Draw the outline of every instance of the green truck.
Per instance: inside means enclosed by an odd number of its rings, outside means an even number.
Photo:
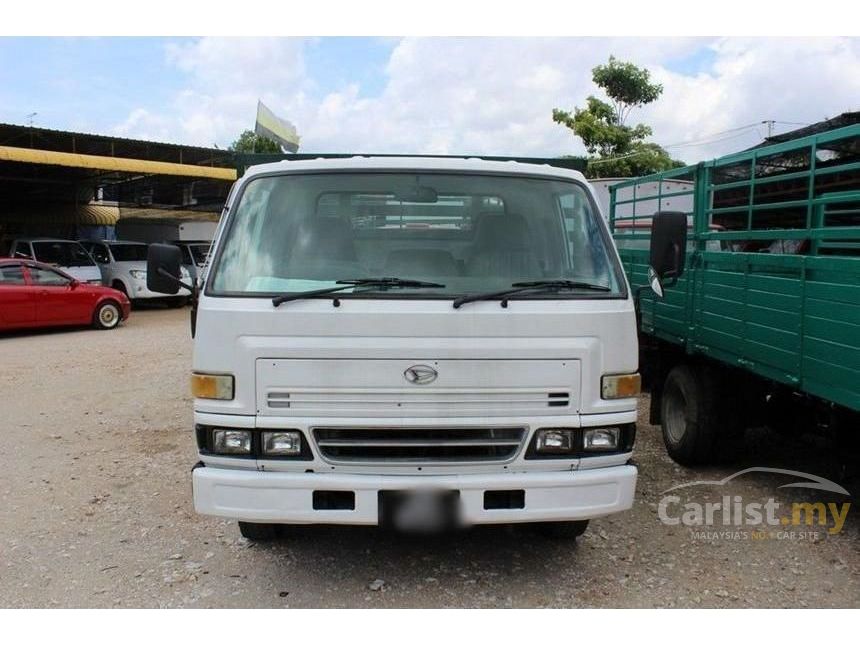
[[[669,455],[683,465],[703,464],[713,460],[728,439],[741,435],[745,428],[761,425],[787,431],[822,430],[841,442],[855,444],[860,430],[860,124],[749,150],[691,166],[615,183],[610,192],[609,222],[630,284],[639,294],[641,371],[651,394],[650,422],[660,424]]]

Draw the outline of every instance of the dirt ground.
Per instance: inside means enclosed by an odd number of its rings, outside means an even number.
[[[799,470],[836,480],[857,496],[856,469],[846,475],[829,444],[812,438],[784,438],[766,431],[754,432],[721,466],[695,471],[676,466],[665,453],[658,429],[646,424],[647,398],[643,397],[635,459],[641,471],[633,510],[592,522],[587,533],[575,543],[549,540],[523,528],[489,527],[431,538],[410,537],[367,528],[313,527],[288,540],[262,546],[242,539],[234,522],[195,515],[191,502],[190,469],[196,460],[188,382],[191,346],[187,310],[136,310],[128,322],[115,331],[74,330],[0,336],[0,409],[3,443],[0,460],[0,605],[10,607],[860,607],[860,510],[852,508],[841,532],[832,536],[824,527],[796,527],[794,539],[774,533],[759,539],[694,534],[685,525],[667,526],[658,519],[658,504],[666,488],[700,479],[719,480],[751,465]],[[777,487],[790,481],[780,474],[748,473],[723,486],[680,490],[696,501],[717,500],[723,495],[742,495],[744,500],[819,501],[820,491]]]

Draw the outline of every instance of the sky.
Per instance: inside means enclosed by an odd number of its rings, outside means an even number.
[[[26,124],[32,112],[34,126],[226,148],[242,130],[253,129],[257,99],[296,125],[302,139],[301,152],[373,152],[547,156],[585,153],[581,143],[570,130],[552,122],[552,109],[582,106],[589,94],[601,95],[591,80],[591,69],[612,55],[647,68],[665,90],[657,102],[633,112],[629,123],[645,122],[654,129],[652,140],[666,147],[674,157],[691,164],[759,143],[768,129],[761,121],[773,120],[776,133],[860,108],[860,39],[856,38],[457,38],[20,38],[0,37],[0,122]]]

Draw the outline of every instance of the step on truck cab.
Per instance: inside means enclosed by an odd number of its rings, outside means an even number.
[[[245,537],[274,537],[279,526],[294,524],[393,524],[402,528],[434,528],[450,524],[542,522],[580,534],[588,519],[630,509],[638,470],[631,464],[639,388],[637,343],[632,295],[593,193],[580,172],[546,165],[459,158],[357,157],[282,162],[252,167],[232,189],[199,288],[193,358],[194,421],[200,461],[192,472],[196,512],[238,520]],[[149,253],[149,287],[166,293],[178,288],[178,249],[154,244]]]

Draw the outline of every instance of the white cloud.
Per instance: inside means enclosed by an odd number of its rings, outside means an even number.
[[[658,67],[654,74],[666,88],[658,103],[643,109],[640,117],[653,126],[655,139],[665,144],[700,139],[705,135],[767,120],[808,123],[835,116],[842,112],[860,109],[860,39],[724,39],[711,44],[715,58],[711,71],[687,77]],[[674,147],[673,152],[693,161],[726,153],[757,143],[767,130],[764,125],[744,133],[728,133],[732,138],[705,146]],[[777,132],[797,127],[777,123]]]
[[[568,130],[551,122],[552,108],[582,105],[587,94],[596,93],[589,70],[612,54],[647,67],[666,88],[660,101],[632,115],[654,126],[655,140],[664,144],[703,139],[706,135],[766,119],[808,122],[860,107],[860,39],[684,39],[674,38],[402,39],[396,43],[387,65],[384,87],[378,95],[366,96],[355,81],[324,94],[317,79],[310,78],[304,60],[305,41],[298,39],[234,39],[205,38],[168,49],[168,60],[188,76],[187,88],[161,109],[133,113],[119,128],[126,137],[158,128],[167,129],[175,140],[203,145],[227,145],[241,130],[252,127],[257,98],[297,124],[306,151],[404,152],[551,155],[582,152],[582,145]],[[752,145],[759,138],[754,129],[735,138],[705,146],[686,146],[672,151],[690,162]],[[701,70],[685,73],[671,70],[706,47],[709,51],[708,64]]]
[[[139,138],[147,140],[168,141],[172,133],[172,124],[169,118],[163,115],[154,114],[144,108],[135,108],[124,121],[112,127],[112,134],[122,137]]]

